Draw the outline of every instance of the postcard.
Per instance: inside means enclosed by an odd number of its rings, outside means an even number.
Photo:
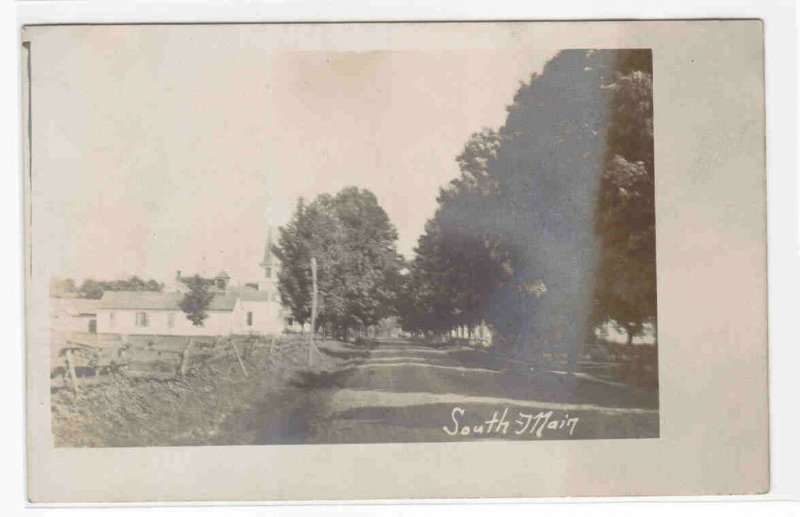
[[[26,354],[29,498],[33,502],[256,501],[503,497],[746,494],[769,490],[763,28],[759,20],[704,21],[57,25],[24,27],[22,54],[26,244]]]

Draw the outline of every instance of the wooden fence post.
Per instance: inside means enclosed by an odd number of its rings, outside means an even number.
[[[71,351],[68,347],[65,351],[65,358],[68,370],[70,375],[74,390],[74,394],[77,400],[79,395],[79,391],[77,378],[76,373],[74,367],[74,363],[72,360]]]
[[[239,364],[243,373],[245,377],[248,377],[248,373],[242,360],[234,340],[231,338],[229,341],[234,351]]]
[[[185,376],[188,370],[189,356],[189,351],[191,343],[191,337],[187,337],[187,341],[185,346],[181,355],[181,360],[179,369],[179,373],[181,377]]]

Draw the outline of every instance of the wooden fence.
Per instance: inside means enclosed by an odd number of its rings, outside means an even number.
[[[214,360],[226,360],[237,366],[240,376],[249,376],[246,362],[256,349],[262,350],[266,359],[272,361],[279,359],[281,352],[281,342],[276,336],[193,337],[159,336],[132,336],[124,338],[117,336],[97,336],[91,337],[76,335],[58,344],[51,369],[51,389],[72,389],[77,397],[83,386],[114,381],[122,378],[164,380],[175,379],[191,374]]]

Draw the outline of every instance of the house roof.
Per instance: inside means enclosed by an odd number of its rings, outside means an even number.
[[[224,292],[215,294],[209,306],[208,310],[229,311],[233,310],[238,297],[236,293],[231,291]]]
[[[100,301],[100,309],[178,309],[182,297],[182,293],[172,292],[167,293],[150,291],[106,291]]]
[[[132,291],[106,291],[100,301],[99,309],[160,310],[180,310],[179,304],[183,297],[182,293],[176,292]],[[230,311],[234,308],[238,295],[234,292],[215,293],[207,310],[212,311]]]
[[[252,287],[244,287],[237,290],[238,297],[244,301],[251,302],[269,302],[270,300],[269,292],[251,288]]]
[[[51,298],[50,302],[54,309],[64,312],[71,315],[91,315],[95,314],[100,304],[100,300],[96,299],[70,298]]]

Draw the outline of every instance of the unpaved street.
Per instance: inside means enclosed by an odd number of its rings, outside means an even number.
[[[445,441],[471,439],[550,439],[658,437],[657,392],[646,391],[584,374],[572,377],[556,371],[532,372],[483,351],[464,347],[436,348],[401,340],[394,340],[366,347],[328,342],[319,352],[342,360],[336,369],[316,372],[300,372],[285,390],[271,394],[259,402],[246,414],[232,415],[231,425],[239,439],[246,435],[250,443],[331,443]]]

